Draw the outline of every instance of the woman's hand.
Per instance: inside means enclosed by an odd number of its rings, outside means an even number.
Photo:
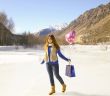
[[[44,60],[40,63],[43,64],[44,64],[45,61]]]

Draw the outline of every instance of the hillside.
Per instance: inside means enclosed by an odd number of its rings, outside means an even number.
[[[110,26],[109,28],[110,24],[110,3],[109,3],[105,5],[101,5],[96,8],[91,9],[85,12],[81,15],[75,20],[70,23],[69,26],[68,26],[64,29],[58,32],[56,33],[58,34],[54,34],[59,38],[62,38],[62,42],[63,41],[65,42],[64,38],[65,34],[67,34],[69,31],[74,29],[75,30],[77,35],[76,42],[78,43],[91,44],[95,44],[99,42],[105,42],[110,41]]]
[[[12,44],[13,40],[13,35],[1,22],[0,25],[0,45],[8,45]]]

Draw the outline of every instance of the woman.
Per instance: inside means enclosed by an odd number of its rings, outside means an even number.
[[[65,92],[66,88],[66,84],[64,82],[62,78],[59,74],[59,64],[57,54],[63,59],[66,61],[70,62],[71,60],[67,58],[61,53],[60,48],[60,47],[57,42],[54,36],[55,35],[48,35],[47,40],[46,38],[46,42],[44,46],[45,54],[45,56],[42,62],[41,63],[42,65],[45,61],[46,63],[46,65],[50,80],[51,86],[51,90],[49,94],[49,95],[53,95],[51,94],[55,93],[55,86],[54,82],[53,73],[54,71],[54,74],[61,84],[62,86],[62,92]]]

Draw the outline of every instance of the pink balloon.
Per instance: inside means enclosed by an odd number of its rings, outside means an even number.
[[[75,31],[71,31],[73,32],[70,32],[67,34],[65,36],[66,41],[70,44],[74,43],[75,39]]]

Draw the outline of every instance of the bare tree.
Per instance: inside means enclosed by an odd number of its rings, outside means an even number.
[[[14,23],[11,17],[9,20],[5,12],[0,12],[0,23],[2,23],[6,28],[12,32],[14,31]]]
[[[12,32],[14,32],[14,23],[11,17],[8,22],[7,28]]]

